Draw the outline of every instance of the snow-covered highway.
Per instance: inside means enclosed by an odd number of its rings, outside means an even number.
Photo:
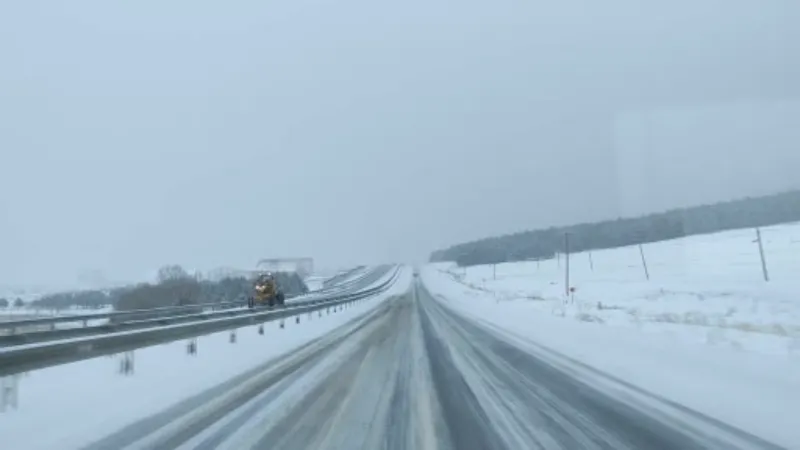
[[[569,370],[555,366],[458,313],[430,295],[422,284],[405,277],[407,292],[391,296],[343,326],[311,342],[184,401],[135,422],[89,445],[87,449],[375,449],[681,449],[771,449],[782,448],[684,408],[659,403],[658,398],[608,392]]]

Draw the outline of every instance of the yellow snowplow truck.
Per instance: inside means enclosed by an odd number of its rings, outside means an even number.
[[[267,306],[271,307],[277,305],[283,305],[285,299],[284,294],[280,289],[274,277],[270,274],[259,276],[254,285],[254,294],[248,298],[248,307],[253,308],[259,306]]]

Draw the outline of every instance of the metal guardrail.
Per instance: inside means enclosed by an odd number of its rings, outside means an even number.
[[[197,312],[193,311],[189,314],[160,316],[138,320],[132,320],[89,326],[85,325],[81,327],[30,331],[4,335],[0,335],[0,349],[14,346],[39,343],[59,340],[110,334],[117,332],[124,332],[177,324],[204,321],[236,316],[272,310],[268,307],[259,307],[255,309],[228,309]],[[342,291],[336,293],[343,294],[373,282],[372,278],[380,279],[389,271],[380,267],[349,283],[344,283]],[[291,302],[288,306],[311,304],[316,301],[329,298],[334,294],[334,289],[329,289],[329,293],[323,297],[324,292],[320,291],[313,294],[302,295],[294,298],[307,297],[308,299]],[[198,310],[200,305],[196,305]]]
[[[87,328],[89,321],[108,319],[115,319],[136,320],[137,317],[148,318],[155,314],[176,315],[186,311],[193,311],[209,309],[213,311],[247,306],[245,301],[235,301],[233,302],[221,302],[179,306],[171,306],[125,311],[115,311],[103,313],[96,313],[58,316],[0,322],[0,330],[10,330],[10,335],[15,335],[22,328],[37,326],[49,325],[51,330],[56,330],[56,325],[76,322],[81,323]],[[292,295],[285,297],[288,299],[301,297],[309,295],[318,295],[323,294],[327,291],[340,287],[335,285],[322,290],[302,295]],[[354,283],[369,275],[369,273],[358,279],[350,281]],[[3,336],[0,336],[0,345],[2,345]]]
[[[246,302],[239,301],[237,302],[227,302],[209,303],[192,305],[163,307],[144,309],[125,311],[117,311],[102,313],[68,315],[0,322],[0,329],[11,330],[13,335],[18,329],[32,326],[49,325],[53,327],[57,324],[63,323],[80,322],[85,323],[89,321],[116,318],[132,318],[162,313],[178,313],[186,311],[209,308],[213,310],[228,308],[234,308],[240,306],[246,306]]]
[[[121,322],[71,328],[55,329],[0,335],[0,349],[12,346],[29,344],[74,338],[137,330],[161,326],[222,318],[246,314],[256,311],[270,310],[268,307],[260,307],[253,310],[236,308],[219,311],[212,311],[181,315],[174,315],[138,320],[132,320]]]
[[[399,267],[395,267],[394,272],[388,280],[378,286],[358,292],[333,296],[266,311],[256,311],[248,314],[225,318],[170,325],[137,331],[115,332],[106,335],[57,341],[47,343],[17,346],[0,349],[0,376],[4,376],[88,359],[176,341],[263,323],[338,306],[367,298],[385,291],[395,283],[400,272]]]

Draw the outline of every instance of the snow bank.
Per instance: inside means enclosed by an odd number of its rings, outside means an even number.
[[[320,276],[310,276],[304,280],[304,281],[310,292],[318,291],[322,289],[324,281],[328,278]]]
[[[411,270],[404,268],[397,282],[385,293],[362,302],[354,307],[328,315],[302,315],[300,325],[288,318],[282,330],[277,321],[265,324],[264,335],[259,335],[257,325],[238,329],[236,343],[231,343],[229,331],[198,338],[196,356],[188,356],[186,340],[135,351],[134,371],[132,377],[118,374],[119,357],[104,357],[28,373],[17,379],[19,390],[19,409],[0,414],[0,438],[4,447],[22,450],[62,448],[66,449],[79,448],[131,423],[157,412],[225,381],[272,358],[292,350],[339,327],[373,308],[390,297],[407,292],[411,279]]]

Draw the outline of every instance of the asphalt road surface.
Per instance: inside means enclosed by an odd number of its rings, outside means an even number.
[[[625,402],[505,341],[488,330],[450,311],[416,285],[408,295],[392,299],[333,333],[194,398],[99,440],[86,449],[234,449],[304,450],[308,449],[375,450],[607,449],[612,450],[775,449],[780,448],[689,411],[681,421],[652,407]]]

